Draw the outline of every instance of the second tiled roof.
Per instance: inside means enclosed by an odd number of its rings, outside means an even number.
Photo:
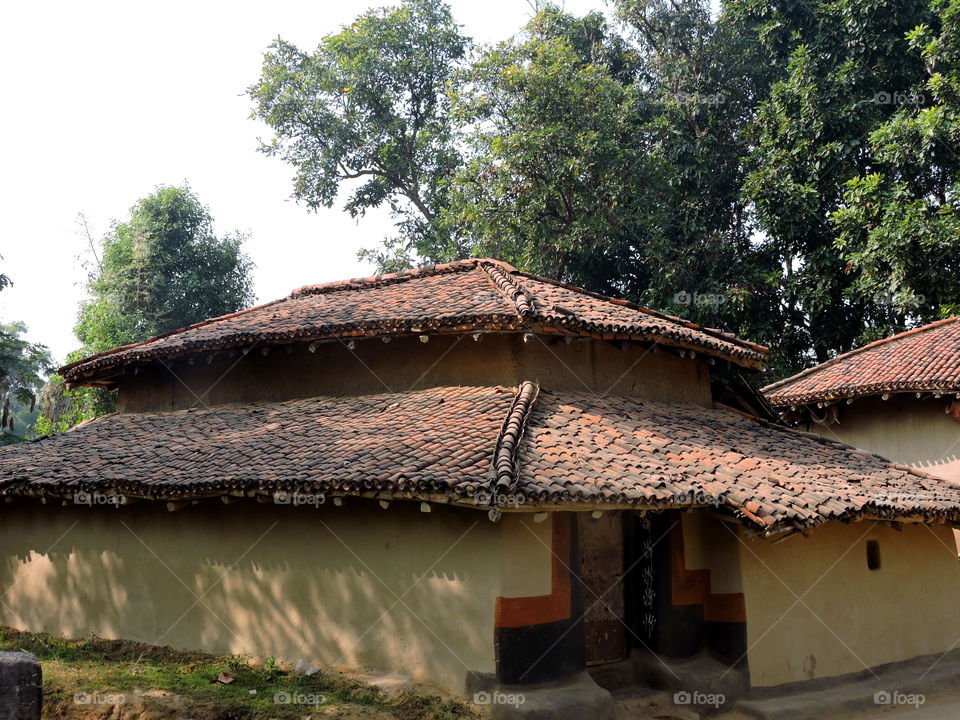
[[[147,341],[98,354],[63,367],[61,373],[69,383],[82,384],[110,376],[126,365],[152,362],[222,349],[326,339],[441,332],[550,332],[613,339],[627,339],[657,342],[728,360],[742,366],[759,369],[767,349],[729,334],[706,328],[623,301],[516,271],[504,263],[488,260],[467,260],[399,273],[298,288],[287,298],[187,327]]]
[[[893,392],[960,392],[960,317],[954,317],[926,325],[864,346],[762,389],[773,406],[781,407]]]

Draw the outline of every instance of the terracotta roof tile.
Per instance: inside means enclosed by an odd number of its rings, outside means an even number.
[[[544,500],[557,500],[540,478],[555,472],[566,478],[563,488],[567,501],[592,504],[598,492],[613,504],[636,505],[634,498],[641,497],[653,506],[718,505],[764,528],[803,528],[829,520],[861,517],[894,518],[918,514],[930,519],[960,519],[960,488],[834,441],[797,432],[722,409],[710,409],[687,403],[666,403],[609,395],[603,396],[567,391],[558,394],[542,388],[529,412],[524,438],[516,462],[519,471],[513,491]],[[611,430],[637,440],[627,449],[596,440]],[[577,421],[586,415],[595,418],[588,426]],[[570,446],[579,449],[575,458],[567,450]]]
[[[762,389],[773,406],[781,407],[886,393],[939,391],[946,392],[960,392],[960,317],[953,317],[930,324],[869,344]]]
[[[269,491],[299,488],[305,491],[355,494],[371,488],[394,493],[427,494],[437,492],[460,498],[489,485],[490,444],[496,440],[503,419],[515,398],[511,388],[438,388],[427,391],[342,398],[319,398],[276,403],[228,404],[211,408],[157,413],[115,414],[92,420],[64,434],[6,448],[0,454],[0,492],[6,494],[22,492],[49,493],[112,489],[133,496],[151,495],[168,499],[222,494],[232,491]]]
[[[660,508],[715,506],[766,534],[815,526],[831,519],[870,518],[960,522],[960,488],[862,451],[722,409],[567,391],[553,392],[525,382],[518,389],[455,387],[356,397],[328,397],[277,403],[230,404],[195,410],[104,416],[61,435],[0,449],[0,495],[70,497],[79,490],[170,500],[231,495],[268,495],[275,491],[418,498],[473,504],[480,493],[523,495],[525,510],[554,505]]]
[[[301,287],[284,299],[193,325],[141,343],[111,350],[65,366],[60,372],[71,384],[82,384],[108,378],[125,365],[152,362],[227,348],[341,338],[445,332],[547,332],[659,342],[725,359],[746,367],[760,368],[766,348],[628,303],[514,271],[509,265],[489,260],[468,260],[400,273]]]

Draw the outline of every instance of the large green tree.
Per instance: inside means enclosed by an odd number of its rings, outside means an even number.
[[[280,156],[295,168],[294,197],[313,209],[332,206],[345,182],[351,189],[344,208],[355,218],[372,208],[388,205],[397,221],[398,234],[386,241],[387,252],[374,250],[369,254],[385,266],[407,265],[417,258],[462,254],[463,248],[454,248],[439,216],[446,203],[446,179],[461,163],[451,118],[448,90],[469,43],[454,22],[447,5],[429,0],[404,0],[398,7],[370,10],[337,33],[325,37],[312,54],[278,38],[264,58],[262,77],[247,91],[254,102],[254,114],[271,128],[275,136],[260,146],[264,153]]]
[[[23,432],[26,428],[15,428],[13,417],[19,406],[28,407],[32,413],[38,392],[44,383],[44,375],[51,370],[51,359],[48,351],[44,346],[27,341],[24,337],[28,327],[20,321],[11,323],[0,323],[0,443],[5,444],[10,436],[16,437],[16,430]]]
[[[465,162],[453,178],[445,216],[452,231],[477,254],[498,256],[527,269],[609,291],[632,260],[631,237],[657,227],[657,217],[651,217],[659,163],[645,154],[642,133],[649,116],[643,97],[632,88],[638,61],[618,36],[610,34],[600,14],[574,19],[552,8],[541,11],[518,36],[484,51],[461,77],[463,90],[455,95],[454,113],[469,130]]]
[[[0,444],[18,441],[22,437],[16,434],[18,430],[22,433],[27,427],[18,427],[14,420],[15,416],[22,418],[33,413],[39,391],[44,383],[43,376],[53,368],[50,354],[43,345],[32,343],[25,339],[27,328],[23,322],[0,323]],[[0,273],[0,292],[12,284],[8,275]]]
[[[519,266],[684,315],[713,326],[722,325],[769,343],[784,339],[770,254],[752,244],[750,216],[740,195],[746,146],[740,129],[750,112],[750,94],[736,79],[745,72],[737,42],[712,22],[706,2],[633,1],[617,3],[618,14],[632,33],[631,39],[617,33],[598,12],[579,19],[547,5],[516,37],[480,52],[464,75],[453,107],[468,128],[465,166],[452,177],[448,217],[474,253],[500,256]]]
[[[806,334],[808,354],[820,362],[867,339],[896,322],[894,308],[881,297],[858,291],[858,267],[843,256],[832,215],[843,206],[845,182],[874,170],[878,159],[869,141],[870,134],[897,113],[897,104],[911,93],[924,73],[923,61],[910,50],[905,32],[932,17],[925,0],[802,0],[784,5],[751,0],[727,5],[723,20],[752,42],[748,49],[759,100],[750,130],[751,150],[744,194],[753,207],[766,244],[776,256],[783,271],[780,290],[786,323]]]
[[[478,50],[464,63],[464,46],[446,7],[406,1],[396,10],[373,11],[324,41],[312,56],[279,41],[270,49],[260,82],[251,88],[256,114],[274,128],[276,136],[264,149],[283,156],[296,167],[295,195],[309,204],[331,204],[338,189],[363,172],[373,177],[348,200],[347,209],[355,214],[393,194],[409,201],[408,184],[432,190],[429,212],[402,216],[399,238],[389,239],[375,257],[381,271],[416,262],[437,262],[473,254],[495,255],[521,267],[612,293],[768,341],[784,338],[771,257],[752,245],[750,218],[740,195],[745,147],[741,129],[750,109],[749,87],[729,79],[745,72],[737,39],[714,25],[706,2],[622,1],[616,8],[632,35],[621,35],[597,12],[578,18],[547,4],[510,40]],[[390,90],[415,85],[414,78],[430,89],[436,122],[420,144],[404,141],[417,119],[396,98],[414,95]],[[384,180],[383,159],[399,162],[411,181],[392,184]],[[418,146],[444,162],[420,163],[408,150]],[[431,63],[421,70],[423,48],[430,48]]]

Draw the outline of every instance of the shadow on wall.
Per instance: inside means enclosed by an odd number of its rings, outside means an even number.
[[[5,595],[0,614],[3,624],[78,638],[93,633],[106,637],[131,639],[188,649],[243,653],[350,666],[370,666],[438,680],[454,690],[462,689],[467,671],[493,671],[493,612],[499,588],[498,530],[483,514],[444,508],[425,515],[413,504],[396,503],[386,510],[367,500],[339,508],[204,504],[169,513],[158,504],[112,509],[9,505],[0,533],[0,587]]]

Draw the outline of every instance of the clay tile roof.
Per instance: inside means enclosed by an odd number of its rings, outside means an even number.
[[[71,385],[102,382],[119,372],[124,366],[154,362],[229,348],[396,334],[487,332],[549,332],[580,336],[657,342],[727,360],[744,367],[760,369],[768,349],[716,330],[709,329],[635,305],[542,278],[520,273],[503,262],[473,259],[391,274],[302,287],[283,299],[180,329],[144,342],[111,350],[67,365],[59,371]]]
[[[276,403],[228,404],[206,409],[104,416],[61,435],[0,449],[0,495],[72,499],[77,492],[168,500],[226,496],[270,498],[276,492],[420,499],[484,507],[505,498],[524,501],[512,509],[669,508],[714,507],[764,535],[807,529],[829,520],[876,519],[960,523],[960,487],[838,443],[777,426],[729,410],[569,391],[555,392],[524,382],[519,388],[453,387],[355,397],[327,397]]]
[[[939,321],[866,345],[769,386],[762,389],[773,406],[781,407],[886,393],[909,392],[960,392],[960,316]]]
[[[722,408],[711,409],[688,403],[667,403],[616,396],[573,392],[554,393],[542,388],[530,411],[517,460],[519,470],[512,492],[532,500],[569,503],[604,503],[655,507],[714,506],[728,511],[767,534],[784,529],[804,529],[832,519],[867,517],[894,519],[917,515],[927,519],[960,519],[960,488],[875,455]]]
[[[374,490],[396,495],[437,493],[459,497],[471,494],[476,487],[487,485],[491,447],[515,398],[511,388],[473,388],[445,387],[416,392],[344,397],[326,397],[271,403],[226,404],[205,408],[166,412],[107,415],[82,424],[66,433],[0,449],[0,494],[72,494],[79,491],[112,491],[130,496],[165,499],[214,496],[245,491],[268,493],[296,488],[309,492],[356,494]]]

